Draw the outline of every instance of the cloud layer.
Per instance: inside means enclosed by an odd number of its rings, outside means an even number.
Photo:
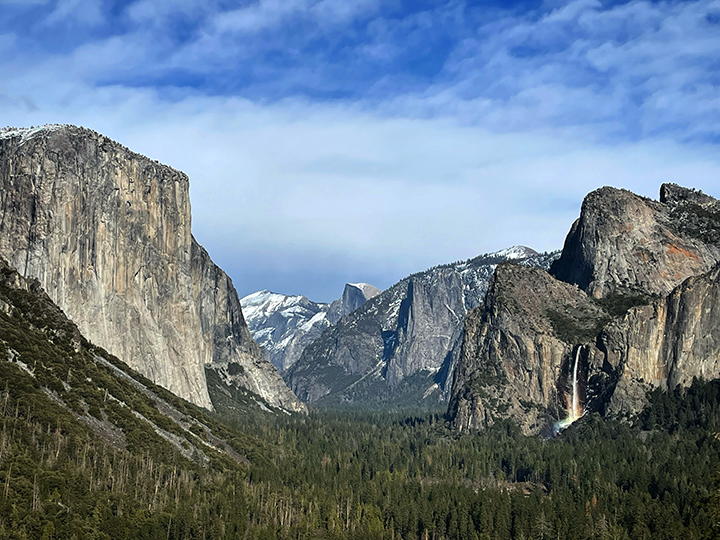
[[[0,0],[0,113],[8,126],[63,122],[85,125],[191,174],[195,234],[233,278],[241,294],[264,288],[329,300],[340,294],[344,281],[370,281],[383,288],[407,274],[434,265],[521,243],[540,249],[558,248],[587,191],[608,183],[654,197],[661,181],[685,182],[717,195],[720,133],[720,1],[603,4],[593,0],[506,7],[455,1],[411,3],[400,0],[263,0],[252,2],[144,0],[111,4],[97,0],[54,0],[19,3]]]

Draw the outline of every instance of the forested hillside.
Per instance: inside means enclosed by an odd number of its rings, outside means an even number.
[[[499,424],[481,434],[454,434],[439,415],[411,417],[356,413],[314,413],[309,419],[277,417],[276,422],[245,422],[227,430],[247,442],[249,465],[219,456],[201,464],[153,440],[117,449],[95,437],[26,382],[14,366],[3,364],[2,378],[7,385],[2,397],[3,428],[0,437],[0,536],[4,538],[175,538],[378,538],[499,538],[598,538],[715,538],[719,531],[712,526],[720,515],[720,499],[717,479],[720,384],[696,383],[685,396],[657,393],[636,428],[590,416],[554,440],[524,437],[513,424]]]

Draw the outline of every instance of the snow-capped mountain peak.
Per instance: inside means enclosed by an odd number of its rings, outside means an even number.
[[[524,259],[538,255],[538,252],[526,246],[517,245],[496,252],[491,254],[491,255],[499,258],[503,258],[507,260],[511,260]]]
[[[255,292],[241,299],[242,310],[250,331],[267,358],[282,372],[292,365],[300,356],[306,345],[318,337],[324,330],[344,316],[361,306],[368,299],[380,293],[379,289],[367,283],[346,284],[342,297],[331,304],[313,302],[303,295],[286,295],[266,290]]]

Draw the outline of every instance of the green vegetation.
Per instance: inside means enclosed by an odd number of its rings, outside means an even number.
[[[593,299],[594,302],[605,310],[613,317],[621,317],[632,308],[637,306],[648,305],[657,298],[642,292],[635,292],[628,290],[620,290],[604,298],[597,299]]]
[[[0,297],[14,306],[10,316],[0,312],[0,538],[53,540],[90,539],[281,539],[391,540],[432,539],[694,539],[717,538],[720,513],[720,381],[696,382],[687,391],[653,392],[650,406],[630,425],[587,416],[551,441],[522,435],[512,423],[502,421],[482,433],[458,433],[439,413],[315,410],[309,417],[235,412],[231,417],[212,415],[155,386],[79,336],[72,324],[35,291],[17,291],[0,284]]]
[[[720,207],[718,204],[701,206],[697,203],[686,202],[677,206],[671,213],[671,217],[678,231],[696,238],[708,244],[720,244]]]
[[[426,371],[420,371],[408,377],[403,378],[393,389],[392,395],[388,391],[385,380],[370,376],[357,381],[351,388],[350,398],[342,391],[332,394],[318,400],[316,404],[324,408],[339,406],[347,406],[350,399],[353,406],[358,406],[366,410],[374,409],[379,410],[403,410],[417,413],[421,411],[435,411],[440,405],[438,400],[441,389],[437,387],[426,395],[423,393],[434,384],[436,374]]]
[[[183,458],[171,448],[159,453],[157,448],[114,450],[32,386],[31,378],[5,362],[0,377],[13,388],[0,395],[0,538],[105,538],[426,538],[532,538],[711,538],[710,516],[720,512],[718,487],[709,481],[719,464],[720,383],[698,383],[687,392],[657,393],[635,427],[590,416],[553,441],[523,436],[511,423],[502,423],[483,433],[458,435],[438,413],[414,417],[376,412],[318,411],[308,417],[237,418],[223,429],[260,443],[248,469],[218,454],[207,467]]]
[[[557,336],[562,340],[573,345],[583,344],[593,341],[602,330],[612,319],[624,316],[631,308],[649,304],[657,298],[646,293],[625,288],[618,288],[612,294],[600,299],[590,298],[591,302],[587,305],[574,308],[567,308],[562,312],[550,309],[545,311]]]
[[[577,313],[569,311],[563,313],[554,310],[548,309],[546,313],[558,338],[567,343],[574,345],[586,343],[593,341],[605,325],[610,321],[610,317],[602,313],[577,310]]]

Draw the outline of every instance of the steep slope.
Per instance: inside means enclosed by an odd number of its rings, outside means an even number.
[[[36,279],[25,279],[0,258],[0,383],[5,389],[6,401],[11,398],[35,401],[36,414],[42,404],[44,416],[60,418],[74,429],[90,433],[112,447],[133,452],[152,451],[157,458],[183,457],[206,465],[223,454],[241,465],[248,462],[240,453],[253,447],[234,447],[221,437],[224,430],[201,409],[181,399],[151,382],[105,351],[88,342],[78,329],[49,298]]]
[[[305,347],[320,336],[324,330],[365,303],[369,299],[381,292],[372,285],[361,283],[357,284],[346,284],[341,298],[329,304],[313,302],[301,295],[292,296],[264,291],[256,292],[241,299],[244,315],[251,333],[266,357],[279,371],[284,372],[299,359]]]
[[[570,230],[561,258],[553,264],[551,272],[569,282],[570,286],[545,273],[499,267],[484,309],[469,313],[449,410],[459,428],[484,428],[500,418],[514,418],[528,434],[550,429],[552,422],[591,410],[614,416],[636,415],[647,403],[646,393],[651,389],[690,385],[694,376],[709,379],[720,377],[720,328],[717,308],[720,269],[711,267],[720,250],[720,215],[717,201],[706,195],[674,185],[662,185],[660,202],[646,200],[626,191],[606,187],[592,193],[584,200],[582,214]],[[573,411],[572,396],[576,395],[579,411]]]
[[[300,398],[308,402],[355,404],[361,406],[386,406],[428,404],[444,399],[450,382],[456,356],[452,352],[461,334],[464,317],[468,311],[482,303],[492,271],[498,263],[513,259],[532,266],[548,266],[557,254],[538,254],[528,248],[519,247],[478,257],[466,262],[439,266],[404,279],[374,298],[327,330],[305,350],[299,361],[286,372],[285,378]]]
[[[246,326],[235,289],[229,277],[213,263],[206,251],[192,238],[188,178],[184,174],[132,152],[95,132],[72,126],[47,126],[35,129],[3,129],[0,134],[0,253],[25,276],[37,278],[52,300],[66,312],[89,339],[113,352],[135,369],[176,394],[204,407],[212,407],[206,380],[206,364],[217,371],[226,381],[242,385],[273,405],[296,411],[303,408],[272,366],[263,359]]]
[[[257,439],[217,421],[215,416],[159,387],[110,354],[88,342],[43,291],[38,281],[25,279],[0,258],[0,476],[3,488],[0,497],[0,537],[10,539],[37,538],[241,538],[251,525],[248,515],[248,502],[256,516],[263,519],[247,487],[248,471],[274,470],[268,458],[272,451]],[[268,418],[259,405],[244,407],[243,415]]]

